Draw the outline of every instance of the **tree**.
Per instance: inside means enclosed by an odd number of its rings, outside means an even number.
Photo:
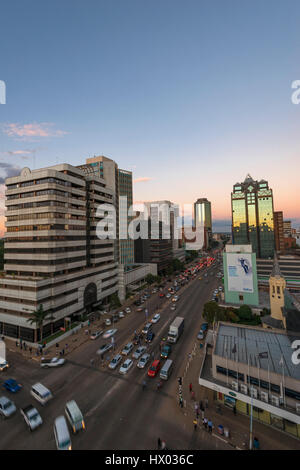
[[[38,310],[33,311],[31,317],[26,320],[31,324],[35,323],[36,327],[40,329],[40,339],[42,342],[43,336],[43,325],[45,320],[52,318],[52,313],[44,311],[43,306],[41,303],[37,309]]]
[[[146,283],[150,285],[154,283],[156,279],[156,276],[152,275],[154,274],[149,273],[145,278]]]
[[[213,323],[213,321],[218,320],[218,314],[220,310],[220,309],[217,303],[212,301],[205,303],[203,311],[203,318],[209,323]]]
[[[112,308],[116,308],[121,307],[121,303],[118,295],[115,291],[115,293],[111,294],[109,298],[109,302]]]
[[[238,310],[237,313],[237,314],[240,319],[241,320],[245,320],[247,321],[252,319],[252,312],[251,308],[247,305],[241,305]]]

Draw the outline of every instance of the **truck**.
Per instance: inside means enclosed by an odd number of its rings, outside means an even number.
[[[29,405],[25,407],[20,409],[21,415],[23,416],[26,423],[31,431],[35,430],[38,427],[43,423],[42,419],[39,413],[35,407],[31,405]]]
[[[176,343],[182,333],[184,329],[184,318],[180,317],[176,317],[175,319],[170,326],[169,329],[167,340],[170,343]]]

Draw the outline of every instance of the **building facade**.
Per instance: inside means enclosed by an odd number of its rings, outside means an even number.
[[[255,327],[219,322],[217,328],[210,337],[211,348],[205,348],[205,357],[200,371],[199,385],[213,391],[215,400],[243,415],[251,416],[260,422],[281,430],[300,439],[300,370],[292,361],[292,343],[294,339],[281,330],[267,330],[260,327]]]
[[[233,187],[233,192],[231,193],[232,215],[232,232],[233,244],[241,245],[251,243],[253,250],[259,258],[266,258],[273,257],[275,246],[274,231],[273,198],[272,189],[269,188],[268,182],[264,180],[258,181],[254,181],[250,175],[248,175],[243,183],[236,183]]]
[[[128,209],[133,205],[133,195],[132,172],[125,170],[119,169],[116,162],[104,156],[98,156],[96,157],[86,159],[86,165],[90,166],[96,175],[105,179],[107,186],[114,192],[114,202],[116,210],[116,219],[117,225],[116,229],[117,237],[115,253],[116,259],[119,263],[128,266],[134,264],[134,242],[128,236],[128,226],[132,219],[132,217],[128,217]]]
[[[212,239],[212,221],[211,206],[211,202],[204,198],[199,198],[194,204],[194,225],[196,228],[200,226],[204,228],[204,244],[203,248],[206,249],[208,248]]]
[[[257,277],[256,258],[256,254],[252,252],[252,248],[251,245],[232,245],[226,244],[223,256],[224,282],[224,288],[225,302],[228,304],[237,305],[241,305],[245,304],[251,306],[258,306],[259,304],[258,282]]]
[[[5,336],[36,342],[42,339],[38,327],[27,321],[41,304],[50,317],[45,322],[43,332],[44,338],[65,326],[65,319],[75,320],[107,300],[110,295],[118,290],[118,271],[114,256],[114,246],[111,240],[99,240],[96,234],[96,225],[100,219],[96,217],[96,209],[100,203],[112,203],[114,194],[111,189],[107,188],[105,180],[92,173],[67,164],[62,164],[32,171],[25,167],[18,176],[6,179],[6,229],[4,248],[4,272],[0,278],[0,294],[1,298],[0,319],[0,332]]]
[[[275,247],[277,252],[284,252],[285,247],[284,240],[284,231],[283,212],[281,211],[275,211],[274,214],[274,227]]]

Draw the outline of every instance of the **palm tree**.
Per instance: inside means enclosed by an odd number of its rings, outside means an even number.
[[[45,320],[52,318],[52,314],[49,312],[45,312],[41,303],[38,308],[34,311],[32,313],[32,317],[28,318],[27,321],[31,324],[35,324],[37,328],[40,328],[40,339],[42,342],[43,336],[43,324]]]

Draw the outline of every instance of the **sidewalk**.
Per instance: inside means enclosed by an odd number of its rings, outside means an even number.
[[[217,410],[218,402],[213,400],[214,392],[199,385],[198,380],[204,353],[204,348],[200,349],[199,345],[199,341],[196,341],[190,355],[182,366],[181,372],[183,379],[183,383],[182,388],[185,407],[183,409],[185,416],[188,420],[190,425],[195,417],[195,402],[202,402],[205,408],[204,415],[207,419],[213,421],[213,430],[211,438],[222,440],[236,450],[242,450],[249,449],[249,433],[250,417],[238,413],[234,415],[233,411],[221,404],[221,415]],[[264,450],[299,450],[300,446],[299,440],[287,434],[253,419],[253,436],[257,437],[260,443],[260,448]],[[228,438],[218,433],[218,426],[220,425],[229,429],[230,437]],[[202,421],[202,414],[201,410],[198,420],[200,430],[203,428]],[[192,398],[189,388],[190,382],[195,393],[195,401]],[[206,400],[209,407],[205,407]]]

